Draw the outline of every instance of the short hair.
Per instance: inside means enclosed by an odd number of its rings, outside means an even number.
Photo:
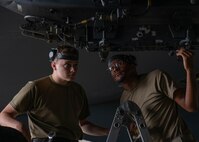
[[[130,54],[115,54],[117,55],[113,55],[113,56],[109,58],[108,63],[109,66],[113,60],[120,60],[128,64],[130,64],[137,65],[136,61],[136,57]]]
[[[49,59],[51,62],[55,60],[53,59],[58,59],[73,60],[78,60],[79,58],[79,53],[77,49],[73,47],[64,45],[60,45],[62,46],[58,46],[57,48],[52,48],[49,54]]]

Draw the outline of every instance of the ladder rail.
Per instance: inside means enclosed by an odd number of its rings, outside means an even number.
[[[115,114],[108,137],[107,138],[106,142],[115,142],[117,141],[120,130],[123,127],[125,127],[128,133],[129,138],[131,142],[152,142],[148,129],[141,111],[139,107],[133,102],[132,101],[128,101],[118,107]],[[130,128],[134,125],[134,129]],[[138,135],[137,133],[138,131]]]

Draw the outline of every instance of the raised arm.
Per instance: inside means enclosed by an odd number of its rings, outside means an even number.
[[[2,111],[0,114],[0,125],[3,126],[10,127],[15,129],[22,133],[24,136],[28,141],[29,142],[31,141],[31,139],[29,131],[27,129],[20,121],[16,120],[16,116],[19,114],[17,112],[9,103]]]
[[[183,108],[187,111],[192,112],[199,110],[198,109],[198,101],[197,86],[196,82],[194,69],[193,64],[193,53],[183,48],[180,48],[176,53],[177,56],[182,57],[183,61],[184,68],[186,73],[186,85],[185,90],[181,89],[177,89],[174,93],[174,100]]]

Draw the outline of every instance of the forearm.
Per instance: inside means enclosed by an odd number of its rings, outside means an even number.
[[[88,122],[86,122],[80,126],[83,132],[84,133],[88,135],[97,136],[103,136],[108,135],[109,131],[109,129],[98,126],[92,123],[87,121]]]
[[[30,137],[29,129],[28,131],[27,128],[19,121],[18,121],[10,116],[10,115],[3,113],[1,113],[0,116],[0,125],[3,126],[10,127],[17,130],[22,133],[25,138],[26,138],[29,142],[31,138]]]
[[[194,71],[190,70],[189,70],[187,71],[186,72],[186,87],[185,98],[185,102],[184,102],[186,106],[189,110],[190,111],[196,111],[198,108],[198,101],[197,86],[196,82],[195,75]]]
[[[193,59],[193,53],[190,51],[183,48],[178,49],[180,50],[176,50],[176,55],[182,57],[183,61],[184,68],[186,72],[186,91],[176,91],[174,95],[175,95],[175,101],[186,110],[190,112],[197,111],[198,107],[198,96],[197,92],[196,77],[194,72]]]
[[[29,130],[19,121],[18,121],[14,118],[13,118],[8,114],[2,112],[0,115],[0,124],[1,126],[10,127],[17,130],[22,133],[22,134],[28,141],[29,142],[30,142],[31,139],[30,136]]]

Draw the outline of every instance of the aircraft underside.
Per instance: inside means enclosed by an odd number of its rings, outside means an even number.
[[[84,48],[90,52],[99,52],[103,61],[105,59],[110,51],[134,51],[157,50],[168,50],[171,55],[178,48],[183,46],[188,49],[197,50],[199,43],[198,33],[199,31],[199,9],[197,4],[197,0],[188,1],[188,0],[165,1],[161,0],[157,1],[147,0],[123,0],[119,1],[103,0],[61,0],[57,1],[53,0],[36,0],[32,1],[28,0],[2,0],[0,4],[5,7],[24,16],[24,24],[20,25],[21,33],[25,36],[27,36],[45,41],[49,43],[67,44],[79,48]]]

